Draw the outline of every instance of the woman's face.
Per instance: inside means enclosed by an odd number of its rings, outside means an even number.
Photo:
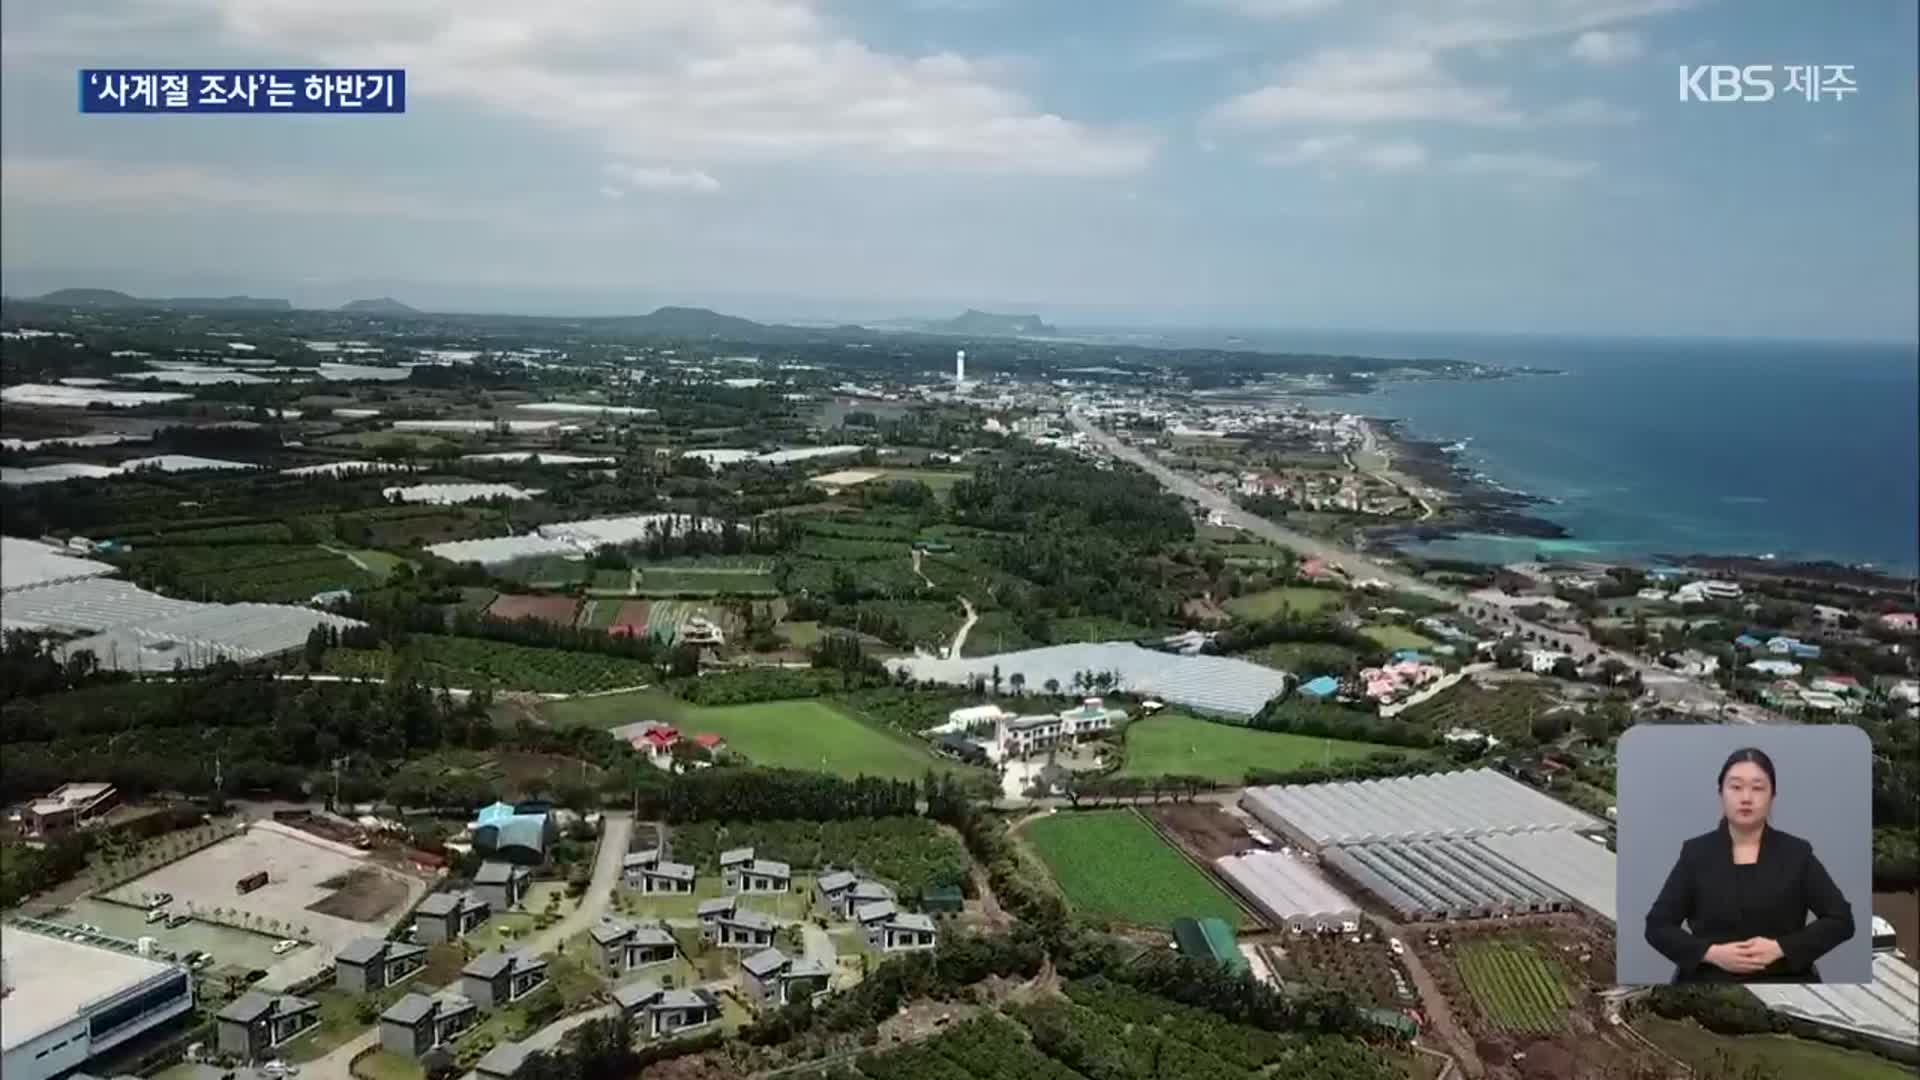
[[[1720,789],[1724,815],[1731,824],[1750,827],[1764,822],[1768,816],[1773,795],[1772,786],[1765,771],[1753,762],[1738,762],[1727,770]]]

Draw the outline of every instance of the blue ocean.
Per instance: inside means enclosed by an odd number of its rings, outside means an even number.
[[[1911,345],[1656,340],[1248,331],[1167,333],[1168,344],[1221,345],[1258,349],[1398,357],[1437,357],[1558,370],[1565,374],[1475,382],[1394,383],[1366,396],[1307,398],[1310,405],[1401,419],[1414,437],[1467,443],[1460,462],[1507,487],[1557,501],[1528,511],[1565,526],[1572,538],[1546,541],[1473,535],[1418,546],[1425,553],[1504,562],[1534,556],[1640,560],[1657,553],[1755,555],[1868,563],[1895,574],[1920,573],[1920,357]]]

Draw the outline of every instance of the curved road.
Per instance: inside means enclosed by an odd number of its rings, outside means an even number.
[[[1342,569],[1353,579],[1377,578],[1398,589],[1454,606],[1474,604],[1466,595],[1378,562],[1330,542],[1302,534],[1239,508],[1227,494],[1205,487],[1193,479],[1181,475],[1114,437],[1078,411],[1068,410],[1069,421],[1090,440],[1115,457],[1138,466],[1161,482],[1166,489],[1221,515],[1223,519],[1254,534]],[[1507,624],[1521,631],[1529,631],[1545,643],[1569,648],[1576,657],[1591,653],[1602,659],[1615,659],[1641,675],[1644,686],[1662,696],[1690,696],[1697,700],[1726,701],[1725,695],[1718,687],[1701,684],[1640,658],[1597,645],[1583,634],[1574,634],[1521,619],[1508,613]],[[1746,712],[1771,720],[1777,719],[1749,706]],[[1744,715],[1731,718],[1747,721]]]
[[[539,953],[551,952],[563,942],[585,931],[597,922],[608,906],[622,870],[622,861],[628,850],[634,823],[630,815],[622,813],[606,813],[602,819],[602,830],[589,887],[574,910],[546,930],[525,939],[519,948]],[[378,1024],[322,1057],[301,1065],[302,1075],[310,1080],[351,1080],[351,1061],[361,1052],[379,1045]],[[556,1043],[560,1035],[597,1014],[591,1013],[566,1018],[549,1027],[559,1028],[550,1036]]]

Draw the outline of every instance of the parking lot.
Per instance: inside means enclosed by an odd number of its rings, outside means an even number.
[[[123,885],[110,894],[113,899],[138,904],[143,897],[160,891],[173,894],[167,909],[180,913],[224,911],[229,922],[240,912],[263,933],[310,943],[272,960],[264,987],[286,987],[328,964],[341,946],[358,937],[383,934],[425,892],[426,882],[380,869],[404,885],[404,899],[366,922],[320,913],[309,908],[337,893],[335,883],[371,866],[368,860],[345,854],[323,841],[303,839],[291,832],[256,825],[245,833],[220,842]],[[260,870],[268,874],[267,884],[243,895],[235,887],[241,879]]]

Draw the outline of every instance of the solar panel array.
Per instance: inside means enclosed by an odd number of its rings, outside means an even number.
[[[1330,882],[1315,867],[1292,857],[1274,852],[1252,851],[1215,860],[1215,868],[1229,884],[1273,923],[1301,929],[1333,927],[1360,920],[1359,906]]]
[[[1393,840],[1437,839],[1549,830],[1603,830],[1605,823],[1492,770],[1476,770],[1375,780],[1247,788],[1240,801],[1241,807],[1269,826],[1312,847]]]
[[[1270,700],[1286,691],[1290,677],[1287,673],[1246,661],[1216,656],[1186,656],[1147,649],[1126,641],[1059,645],[987,656],[952,659],[929,657],[900,658],[889,663],[896,670],[905,670],[911,677],[952,685],[968,685],[976,679],[991,679],[996,667],[1004,679],[1020,673],[1028,687],[1040,687],[1052,678],[1064,687],[1073,686],[1076,674],[1110,672],[1116,677],[1115,690],[1154,695],[1197,712],[1242,719],[1253,716]]]

